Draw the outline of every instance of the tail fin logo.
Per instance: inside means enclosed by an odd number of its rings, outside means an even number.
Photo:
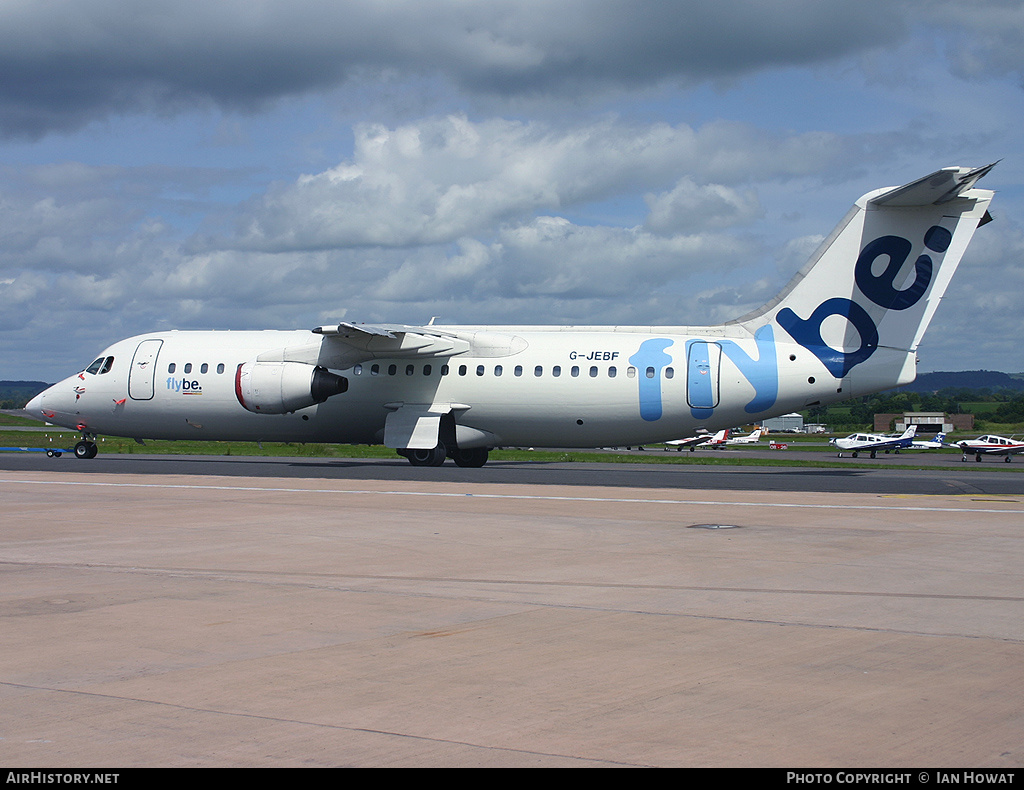
[[[869,359],[879,345],[879,332],[874,320],[862,306],[846,297],[835,297],[822,302],[807,319],[802,319],[790,308],[783,308],[777,315],[778,323],[801,345],[815,355],[836,379],[844,378],[853,367]],[[895,282],[914,246],[908,239],[899,236],[887,235],[875,239],[863,247],[854,267],[854,279],[861,292],[873,303],[884,308],[899,311],[908,309],[920,301],[932,280],[934,268],[932,255],[920,254],[914,265],[914,281],[905,289],[896,289]],[[828,346],[822,338],[821,329],[824,320],[835,315],[844,316],[858,332],[861,342],[860,347],[852,352],[839,351]],[[941,255],[950,247],[952,232],[935,224],[924,235],[924,246],[932,252]],[[876,261],[884,255],[889,259],[883,270],[876,274],[873,269]]]

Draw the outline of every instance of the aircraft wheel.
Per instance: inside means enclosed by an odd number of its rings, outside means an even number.
[[[871,451],[870,453],[870,457],[871,459],[875,459],[876,457],[876,451]]]
[[[858,456],[858,451],[857,453],[856,451],[852,453],[852,457],[857,458]]]
[[[452,452],[451,457],[457,466],[467,468],[480,468],[487,462],[489,453],[488,448],[474,448],[470,449],[456,449]]]
[[[447,456],[446,450],[443,444],[439,443],[435,448],[429,449],[411,449],[407,450],[403,453],[413,466],[441,466],[444,462]]]
[[[978,455],[977,453],[975,459],[977,463],[981,461],[981,454],[979,453]]]
[[[77,459],[90,459],[95,458],[98,453],[98,448],[94,443],[83,440],[77,443],[74,448],[74,453]]]
[[[1011,462],[1011,456],[1009,455],[1007,455],[1004,460],[1004,462],[1009,463]]]

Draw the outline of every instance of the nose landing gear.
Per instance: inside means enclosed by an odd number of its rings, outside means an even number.
[[[95,458],[98,453],[98,446],[87,436],[86,436],[74,446],[74,454],[76,458],[83,459],[90,459]]]

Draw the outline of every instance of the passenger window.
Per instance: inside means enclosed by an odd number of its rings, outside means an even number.
[[[223,374],[225,370],[225,366],[224,363],[219,363],[217,367],[217,373],[219,374]]]
[[[459,368],[458,374],[461,376],[465,376],[467,373],[467,366],[462,364]]]
[[[497,378],[498,377],[502,376],[503,371],[503,367],[500,365],[496,365],[494,370],[494,374]]]
[[[656,373],[655,368],[651,366],[646,368],[646,377],[650,379],[654,378]]]
[[[397,365],[393,364],[391,364],[388,368],[388,376],[392,376],[396,375],[397,371]]]
[[[176,364],[172,362],[168,366],[168,373],[170,374],[174,374],[176,369]]]
[[[408,364],[406,370],[406,375],[411,376],[414,374],[414,365],[410,364]]]
[[[592,366],[590,369],[589,375],[592,377],[597,377],[598,375],[598,370],[597,366]]]
[[[375,376],[379,375],[380,371],[380,364],[373,364],[371,367],[371,376]]]
[[[627,368],[627,378],[635,378],[637,373],[636,367],[631,366]]]
[[[670,367],[665,367],[665,378],[670,379],[674,378],[674,368]]]
[[[445,376],[449,375],[449,367],[447,364],[442,366],[441,371],[441,376]]]
[[[184,366],[183,371],[186,375],[187,374],[191,373],[192,369],[192,363],[186,363]]]
[[[476,371],[476,375],[479,376],[483,376],[484,374],[485,369],[484,365],[478,365]]]
[[[560,366],[554,366],[552,369],[552,375],[555,377],[559,377],[561,373],[561,369]]]
[[[362,373],[362,366],[361,364],[357,364],[353,366],[353,374],[356,375],[361,375]]]
[[[572,366],[571,371],[571,376],[574,377],[578,377],[580,372],[580,370],[579,366]]]
[[[612,366],[611,368],[610,366],[608,372],[609,378],[615,378],[617,374],[617,370],[616,367]]]
[[[541,377],[543,374],[543,366],[536,366],[535,369],[534,373],[535,377]]]
[[[432,371],[432,366],[428,364],[423,366],[423,375],[426,376],[430,376]]]
[[[522,376],[523,372],[523,368],[521,365],[517,365],[514,370],[514,374],[517,378],[518,377]]]
[[[204,363],[201,365],[200,372],[203,374],[207,373],[209,368],[208,363]]]

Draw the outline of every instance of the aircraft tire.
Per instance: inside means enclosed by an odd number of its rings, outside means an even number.
[[[77,443],[74,448],[74,453],[77,459],[90,459],[95,458],[98,453],[98,448],[94,443],[83,440]]]
[[[452,452],[451,456],[455,464],[460,467],[467,468],[479,468],[485,465],[490,451],[486,448],[473,448],[471,449],[456,449]]]
[[[444,462],[447,456],[446,448],[440,442],[434,449],[409,449],[402,452],[413,466],[441,466]]]

